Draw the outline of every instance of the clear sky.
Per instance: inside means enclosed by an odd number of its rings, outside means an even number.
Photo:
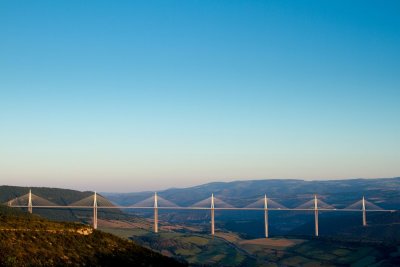
[[[392,177],[400,175],[400,1],[231,1],[149,1],[26,1],[2,0],[0,4],[0,184],[43,186],[112,191],[156,190],[169,187],[181,187],[213,181],[272,178],[332,179],[359,177]]]

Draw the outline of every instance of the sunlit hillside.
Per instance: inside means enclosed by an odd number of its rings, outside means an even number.
[[[78,223],[74,223],[54,222],[7,207],[0,206],[0,266],[13,266],[17,267],[26,266],[186,266],[174,260],[140,246],[131,241],[122,239],[113,235],[99,231],[94,230],[89,226]]]

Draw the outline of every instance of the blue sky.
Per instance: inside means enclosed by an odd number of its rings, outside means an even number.
[[[0,184],[64,187],[105,191],[135,191],[187,186],[212,181],[273,178],[331,179],[361,177],[391,177],[400,175],[400,5],[398,1],[0,1]]]

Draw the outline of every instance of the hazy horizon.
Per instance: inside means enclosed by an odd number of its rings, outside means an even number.
[[[339,181],[356,180],[361,179],[365,180],[384,179],[395,179],[400,178],[400,176],[395,176],[393,177],[353,177],[349,178],[327,179],[313,179],[291,178],[275,178],[245,179],[235,179],[229,180],[229,179],[222,181],[214,180],[207,182],[197,184],[177,185],[168,185],[166,186],[156,185],[148,187],[138,188],[136,186],[136,190],[131,190],[128,188],[135,188],[134,184],[130,185],[125,185],[124,189],[120,190],[97,190],[99,186],[93,186],[96,188],[91,188],[90,186],[86,187],[67,186],[62,184],[52,185],[14,184],[0,184],[0,186],[13,186],[38,188],[42,187],[53,188],[68,189],[80,191],[96,191],[100,193],[126,193],[151,192],[157,192],[166,190],[171,189],[181,189],[188,188],[215,183],[227,183],[242,182],[251,181],[274,180],[294,180],[311,182],[330,181]]]
[[[84,1],[0,1],[0,30],[2,34],[0,45],[0,182],[4,184],[60,187],[114,192],[152,190],[170,187],[183,187],[216,181],[271,178],[328,179],[395,177],[400,174],[400,104],[400,3],[396,1],[249,1]]]

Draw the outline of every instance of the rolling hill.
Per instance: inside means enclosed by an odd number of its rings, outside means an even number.
[[[184,266],[186,265],[135,244],[132,242],[107,233],[95,230],[83,224],[75,223],[56,222],[47,220],[38,216],[25,213],[16,209],[12,209],[4,206],[0,206],[0,266],[116,266]]]
[[[175,203],[182,206],[187,206],[207,198],[213,193],[223,200],[237,207],[243,207],[262,197],[266,194],[270,198],[278,200],[281,203],[288,207],[295,207],[312,198],[314,194],[318,194],[327,202],[340,208],[351,204],[359,200],[364,196],[367,198],[373,198],[374,202],[385,208],[391,209],[400,207],[400,177],[395,178],[359,179],[309,181],[290,179],[277,179],[253,180],[226,182],[215,182],[197,186],[185,188],[175,188],[159,191],[158,195]],[[155,192],[135,192],[133,193],[102,193],[109,199],[117,203],[125,205],[136,203],[142,200],[152,196]]]
[[[270,198],[290,208],[296,207],[312,199],[314,194],[318,194],[318,198],[337,208],[343,208],[358,201],[363,197],[382,208],[389,209],[400,209],[400,177],[395,178],[334,180],[322,181],[286,180],[258,180],[210,183],[193,187],[176,189],[176,188],[159,191],[158,195],[181,206],[189,206],[208,197],[213,193],[218,198],[236,207],[243,207],[261,198],[266,194]],[[321,224],[320,235],[340,235],[344,236],[361,235],[367,238],[382,240],[393,239],[391,232],[398,232],[399,224],[399,213],[390,214],[368,213],[367,218],[370,224],[366,229],[361,226],[361,212],[345,213],[337,212],[333,213],[320,212]],[[223,229],[239,233],[242,237],[255,238],[263,236],[263,213],[254,211],[217,211],[216,216],[217,226]],[[281,212],[270,212],[270,234],[275,235],[313,235],[313,214],[309,212],[279,211]],[[160,213],[160,218],[171,223],[180,223],[202,225],[208,230],[209,218],[209,212],[191,211],[169,211]],[[140,192],[136,193],[103,193],[106,197],[115,202],[124,205],[130,205],[152,196],[154,192]],[[150,212],[135,212],[150,218],[154,215]],[[372,230],[376,224],[380,224],[380,230]]]
[[[7,202],[15,198],[17,198],[27,194],[31,189],[32,193],[46,200],[61,206],[65,206],[88,197],[93,196],[94,192],[88,191],[83,192],[75,190],[57,188],[39,187],[30,187],[8,186],[4,185],[0,187],[0,203],[7,204]],[[34,213],[51,220],[66,221],[78,221],[84,223],[91,223],[92,214],[92,210],[88,209],[34,209]],[[113,219],[126,219],[134,217],[134,216],[126,214],[117,209],[109,209],[107,210],[98,210],[99,217]]]
[[[136,210],[129,214],[125,214],[120,211],[114,214],[101,214],[99,229],[115,234],[168,256],[187,261],[192,265],[209,264],[215,266],[275,266],[274,264],[289,266],[316,264],[327,266],[346,266],[350,264],[361,266],[368,264],[382,264],[386,266],[397,266],[399,262],[400,241],[398,237],[400,232],[400,216],[399,212],[387,213],[367,213],[368,227],[361,227],[361,213],[320,212],[320,238],[313,238],[314,225],[312,212],[270,211],[270,239],[261,238],[264,233],[263,211],[216,211],[216,237],[209,236],[210,221],[209,210],[193,211],[159,211],[160,223],[160,233],[156,234],[152,233],[152,211],[142,211]],[[251,181],[240,181],[228,183],[213,183],[189,188],[164,190],[157,194],[182,206],[189,206],[198,201],[207,198],[212,193],[224,201],[238,207],[242,207],[260,198],[265,192],[273,199],[289,207],[295,207],[311,199],[314,193],[318,193],[320,198],[338,208],[344,207],[359,200],[363,195],[383,208],[399,209],[400,177],[390,179],[362,179],[331,181],[273,180]],[[32,222],[36,229],[45,229],[68,236],[77,236],[76,230],[91,228],[80,224],[43,221],[53,228],[47,228],[37,221],[44,220],[14,209],[6,209],[6,213],[18,212],[20,216],[27,216],[19,227]],[[94,193],[70,190],[45,188],[32,188],[32,192],[56,203],[64,205],[89,196]],[[43,239],[38,232],[28,231],[28,233],[12,232],[1,236],[7,240],[28,238],[32,248],[8,259],[8,264],[13,264],[18,257],[26,257],[29,251],[41,251],[41,247],[34,249],[36,240],[53,244],[52,240]],[[106,197],[121,205],[131,205],[152,196],[153,192],[117,194],[101,193]],[[19,196],[28,192],[28,188],[1,186],[1,202],[6,202],[11,197]],[[68,220],[90,223],[91,211],[87,211],[86,221],[75,211],[71,211],[69,216],[62,213],[44,213],[54,220],[70,216]],[[85,242],[102,243],[97,238],[112,238],[105,244],[115,244],[114,236],[95,231],[82,241],[83,234],[79,234],[80,243]],[[87,248],[81,249],[91,255],[87,265],[96,265],[95,259],[100,258],[107,263],[110,256],[101,256],[101,251],[94,255],[87,249],[93,247],[91,243]],[[64,261],[69,259],[78,260],[76,254],[57,248],[59,254],[65,253]],[[125,259],[122,252],[110,254]],[[149,219],[136,220],[138,214]],[[6,251],[10,246],[4,245],[1,250]],[[34,213],[39,213],[40,209],[34,209]],[[2,227],[9,227],[6,222]],[[18,226],[18,220],[13,221]],[[63,244],[63,239],[57,242]]]

